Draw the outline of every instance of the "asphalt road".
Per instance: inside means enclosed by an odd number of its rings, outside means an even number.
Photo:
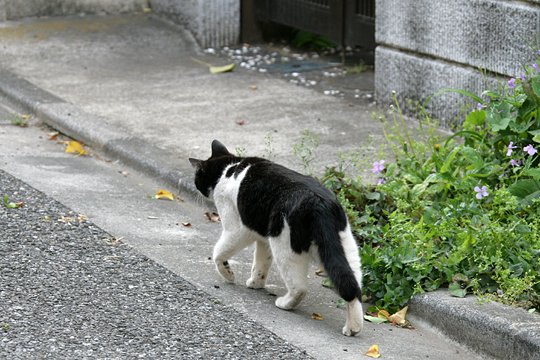
[[[9,196],[9,202],[24,202],[21,208],[0,207],[0,331],[0,358],[8,359],[27,358],[127,358],[238,359],[247,358],[270,359],[294,359],[309,358],[306,354],[219,301],[117,240],[101,229],[56,201],[10,175],[0,170],[0,194]]]

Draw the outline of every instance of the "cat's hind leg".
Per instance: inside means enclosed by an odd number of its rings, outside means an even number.
[[[347,303],[347,313],[345,326],[343,327],[342,332],[345,336],[354,336],[362,331],[363,325],[363,311],[361,302],[356,298],[351,301]]]
[[[246,285],[248,288],[257,289],[264,288],[267,278],[268,272],[272,262],[272,253],[268,242],[263,239],[256,241],[256,245],[254,253],[253,263],[251,273],[251,277],[246,281]]]
[[[228,283],[233,283],[235,278],[234,273],[230,267],[228,260],[237,253],[252,243],[254,239],[248,231],[241,229],[243,230],[231,231],[223,230],[221,235],[213,250],[213,258],[218,272]]]
[[[286,310],[294,309],[301,301],[304,297],[307,291],[307,277],[310,260],[310,256],[307,252],[299,253],[294,252],[291,247],[290,236],[290,229],[286,223],[281,234],[277,237],[270,238],[270,244],[278,269],[287,289],[287,293],[283,296],[277,298],[275,303],[277,307]]]

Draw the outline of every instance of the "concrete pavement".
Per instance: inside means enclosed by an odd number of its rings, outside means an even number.
[[[272,157],[279,162],[302,171],[302,164],[291,151],[307,129],[321,140],[313,164],[316,171],[336,163],[339,153],[363,147],[366,163],[375,157],[375,145],[382,142],[382,129],[371,117],[372,108],[363,103],[340,99],[287,83],[273,76],[241,70],[226,74],[212,75],[192,58],[218,64],[220,59],[203,54],[184,30],[147,15],[128,16],[46,19],[4,23],[0,28],[0,92],[50,125],[106,154],[157,178],[161,182],[177,187],[182,196],[193,194],[192,173],[186,157],[207,157],[211,139],[218,138],[232,148],[244,148],[247,154]],[[316,291],[313,300],[306,302],[298,312],[286,313],[273,309],[267,295],[251,292],[239,286],[219,286],[220,291],[226,289],[224,300],[249,313],[264,325],[319,358],[332,358],[339,351],[341,358],[357,358],[359,350],[379,341],[388,350],[384,358],[463,358],[463,351],[471,358],[477,356],[462,349],[456,354],[456,345],[447,342],[425,327],[410,334],[405,330],[369,325],[364,337],[350,340],[335,336],[333,328],[338,328],[343,314],[333,306],[335,299]],[[162,228],[131,228],[100,215],[102,202],[85,209],[85,193],[74,188],[61,197],[61,201],[92,214],[91,219],[109,231],[125,235],[126,242],[212,294],[216,278],[200,270],[212,267],[195,261],[177,242],[169,243],[166,249],[148,243],[149,239],[161,236]],[[495,332],[488,335],[500,340],[498,349],[491,341],[485,344],[472,344],[476,351],[504,358],[508,355],[508,344],[535,359],[540,342],[535,331],[513,337],[511,332]],[[52,192],[55,187],[42,181],[38,158],[16,172]],[[190,249],[208,253],[219,228],[200,233],[208,243],[203,247],[190,245]],[[314,327],[308,315],[322,309],[327,315],[324,329]],[[410,310],[420,316],[437,308],[420,298]],[[462,332],[459,326],[442,329],[459,341],[472,337]],[[499,314],[498,319],[511,329],[516,322]],[[247,274],[249,253],[238,262]],[[47,174],[49,179],[61,178],[59,172]],[[298,328],[306,329],[310,336],[298,335]],[[508,309],[507,314],[521,315],[520,310]],[[447,309],[452,309],[452,303],[461,299],[448,299]],[[171,240],[179,235],[174,231],[167,234]],[[117,199],[120,210],[127,199]],[[425,315],[425,320],[437,325],[437,321]],[[192,262],[192,266],[178,266],[179,258],[183,264]],[[344,347],[357,349],[352,356]],[[396,332],[403,333],[404,338],[399,341]],[[11,145],[5,145],[4,151],[9,152]],[[532,331],[538,322],[531,321]],[[465,311],[455,316],[467,316]]]

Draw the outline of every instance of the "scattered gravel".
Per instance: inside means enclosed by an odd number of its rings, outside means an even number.
[[[288,45],[278,46],[272,44],[258,45],[243,44],[235,47],[226,46],[219,49],[211,48],[204,49],[206,54],[222,57],[234,62],[241,68],[251,71],[262,73],[272,73],[295,85],[313,88],[326,95],[349,99],[355,101],[362,101],[373,104],[373,85],[367,87],[363,84],[358,82],[358,74],[350,72],[359,70],[352,67],[347,67],[342,65],[338,55],[339,49],[330,49],[321,53],[313,52],[295,52]],[[346,57],[353,57],[354,49],[346,48]],[[364,71],[370,68],[365,66]]]
[[[0,197],[7,193],[10,202],[25,202],[22,208],[8,208],[0,202],[0,359],[25,359],[48,358],[52,359],[95,358],[120,359],[126,358],[223,359],[301,359],[310,357],[277,336],[174,274],[115,239],[82,216],[71,211],[59,203],[0,170]]]

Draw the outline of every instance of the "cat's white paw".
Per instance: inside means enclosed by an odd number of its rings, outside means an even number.
[[[222,262],[220,262],[216,263],[216,267],[219,273],[226,281],[230,283],[234,283],[235,278],[234,273],[231,269],[229,263],[226,261]]]
[[[246,287],[253,289],[261,289],[265,287],[265,280],[260,278],[256,278],[250,277],[246,282]]]
[[[284,310],[290,310],[296,307],[301,301],[304,297],[306,293],[306,291],[299,291],[292,293],[288,293],[285,295],[277,298],[275,302],[275,305],[279,308],[283,309]]]
[[[278,297],[275,302],[275,305],[279,308],[285,310],[290,310],[293,308],[290,303],[290,302],[287,297],[288,296],[281,296],[283,297]]]
[[[348,336],[354,336],[362,331],[363,327],[363,311],[361,302],[355,299],[347,304],[347,316],[345,325],[342,330],[343,335]]]
[[[348,336],[354,336],[361,332],[362,328],[362,326],[350,327],[352,326],[346,325],[345,325],[342,330],[343,335]]]

